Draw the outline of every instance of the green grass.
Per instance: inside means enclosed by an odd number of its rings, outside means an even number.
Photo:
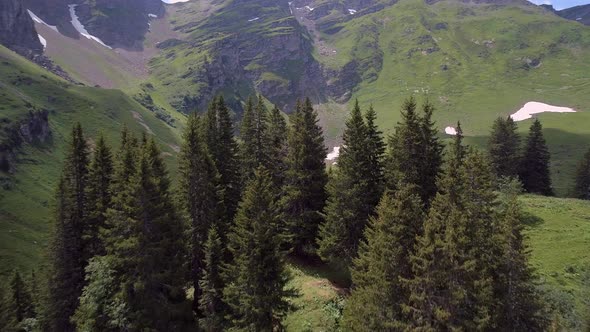
[[[590,201],[585,201],[570,199],[551,198],[528,195],[521,197],[525,210],[533,216],[530,221],[526,231],[531,251],[531,263],[536,269],[543,283],[560,292],[567,301],[572,301],[574,310],[571,314],[587,325],[590,319]]]
[[[176,153],[172,147],[179,144],[179,134],[177,129],[170,127],[121,91],[91,88],[72,85],[28,62],[7,49],[0,47],[0,84],[2,88],[0,95],[0,103],[8,112],[2,111],[1,117],[6,117],[12,121],[18,121],[32,109],[47,109],[49,113],[49,124],[52,134],[52,141],[42,146],[24,145],[18,156],[19,161],[14,174],[2,174],[3,178],[8,178],[10,185],[0,188],[0,275],[7,273],[10,269],[17,268],[26,271],[36,267],[41,263],[47,247],[47,238],[52,220],[52,198],[56,182],[59,176],[71,128],[75,122],[81,122],[91,146],[98,135],[102,133],[112,146],[117,147],[120,128],[125,124],[134,132],[138,134],[146,130],[139,120],[134,118],[134,112],[141,118],[141,122],[150,128],[161,147],[172,170],[175,171]]]

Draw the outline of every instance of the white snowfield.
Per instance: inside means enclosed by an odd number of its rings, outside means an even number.
[[[555,106],[543,103],[531,101],[526,103],[522,108],[515,113],[509,116],[515,121],[520,121],[528,119],[531,119],[533,114],[537,114],[546,112],[561,113],[575,113],[576,111],[571,108]]]
[[[47,45],[47,43],[46,39],[39,34],[38,33],[38,37],[40,42],[43,46],[44,49],[46,49]]]
[[[256,18],[249,19],[248,22],[251,22],[256,21],[260,19],[259,17],[254,17]]]
[[[99,38],[89,34],[89,32],[85,29],[84,25],[80,22],[78,17],[76,14],[75,9],[77,6],[77,4],[71,4],[69,5],[68,5],[71,17],[71,22],[75,29],[83,36],[88,39],[93,40],[102,45],[110,49],[112,49],[111,47],[107,45],[101,40]]]
[[[189,0],[161,0],[165,3],[168,4],[172,4],[186,2],[191,1]]]
[[[457,132],[455,128],[450,126],[447,126],[445,129],[445,133],[449,135],[453,135],[453,136],[457,135]]]
[[[340,147],[339,146],[335,146],[337,147],[334,147],[332,152],[331,152],[327,155],[326,160],[331,161],[332,161],[336,160],[339,156],[340,151]]]
[[[154,14],[149,13],[148,16],[150,18],[158,18],[158,16]]]
[[[356,13],[358,11],[354,9],[348,9],[349,14],[352,15]]]
[[[58,32],[58,30],[56,26],[49,25],[31,11],[29,10],[27,10],[31,18],[37,23],[45,25],[55,31]]]

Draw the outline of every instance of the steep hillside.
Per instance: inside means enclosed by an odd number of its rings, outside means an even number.
[[[33,21],[29,16],[26,10],[18,0],[7,0],[0,3],[0,44],[20,52],[25,52],[32,51],[38,53],[42,52],[43,47],[35,30]]]
[[[556,10],[550,5],[541,5],[546,9],[553,12],[562,17],[571,20],[576,21],[585,25],[590,25],[590,4],[586,5],[582,5],[564,9],[560,10]]]
[[[178,142],[177,130],[156,117],[157,114],[145,108],[131,98],[119,91],[76,86],[57,77],[22,58],[0,45],[0,274],[17,266],[25,271],[34,267],[42,260],[50,223],[52,219],[51,210],[53,194],[63,158],[63,153],[72,125],[79,120],[86,130],[91,146],[93,138],[102,133],[112,145],[117,146],[118,133],[124,123],[137,133],[144,132],[153,135],[160,144],[173,169]]]

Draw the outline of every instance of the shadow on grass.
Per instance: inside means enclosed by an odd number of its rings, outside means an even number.
[[[290,255],[288,258],[288,262],[296,266],[305,274],[319,278],[327,279],[334,288],[342,295],[347,294],[351,283],[351,279],[349,271],[345,267],[334,266],[326,263],[316,256],[312,256]]]

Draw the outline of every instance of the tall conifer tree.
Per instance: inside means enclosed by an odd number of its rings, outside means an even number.
[[[530,128],[523,156],[521,160],[519,176],[525,190],[530,193],[534,193],[549,196],[553,195],[549,166],[550,162],[550,155],[542,131],[542,126],[539,120],[536,118]]]
[[[284,181],[286,167],[287,145],[287,124],[283,116],[276,105],[272,110],[269,117],[268,136],[269,140],[268,151],[269,162],[268,169],[271,174],[273,181],[277,187],[281,187]]]
[[[51,243],[50,263],[51,267],[49,287],[48,319],[51,331],[73,331],[74,328],[69,319],[74,313],[84,286],[84,267],[85,267],[83,234],[86,221],[86,188],[88,173],[88,150],[81,126],[77,124],[73,128],[71,141],[68,150],[63,172],[56,195],[56,218]]]
[[[200,283],[202,291],[202,295],[199,301],[200,310],[204,317],[200,321],[200,327],[206,331],[222,331],[225,325],[225,314],[227,314],[227,309],[223,299],[223,295],[224,283],[222,277],[222,270],[224,254],[224,249],[222,241],[217,231],[216,227],[212,227],[209,232],[207,239],[204,245],[204,269]]]
[[[99,233],[100,229],[104,228],[108,208],[110,207],[112,196],[111,186],[113,179],[113,163],[111,150],[106,144],[103,136],[100,136],[96,144],[94,155],[90,164],[89,170],[87,190],[88,212],[88,221],[84,230],[85,254],[85,259],[87,260],[94,256],[104,254],[104,246],[100,238]]]
[[[234,137],[234,128],[229,109],[226,105],[222,96],[218,96],[211,104],[207,113],[206,119],[205,132],[208,150],[219,173],[219,184],[222,196],[222,205],[221,203],[222,214],[220,217],[227,226],[219,228],[220,233],[225,234],[235,215],[241,194],[240,161],[238,145]]]
[[[421,232],[421,227],[423,215],[423,204],[420,197],[414,193],[412,187],[404,186],[398,190],[394,197],[391,192],[384,195],[377,209],[377,217],[372,218],[369,226],[366,230],[366,242],[362,242],[359,252],[359,256],[354,262],[352,273],[353,289],[344,312],[344,326],[351,331],[388,331],[403,330],[409,317],[402,312],[402,305],[407,302],[409,294],[401,279],[411,278],[411,265],[409,261],[409,256],[413,251],[416,239]]]
[[[432,117],[434,107],[427,101],[423,106],[423,116],[418,115],[416,100],[412,97],[405,101],[402,107],[402,121],[396,126],[394,134],[390,137],[386,165],[386,179],[388,189],[393,189],[402,184],[415,184],[425,204],[430,202],[436,192],[436,180],[442,164],[442,153],[443,147],[439,141]]]
[[[194,288],[194,297],[193,308],[200,316],[199,303],[202,293],[199,283],[203,276],[204,262],[203,246],[207,238],[208,231],[218,220],[217,210],[218,192],[215,185],[218,174],[213,161],[210,156],[199,130],[200,126],[199,119],[196,114],[191,114],[186,125],[183,144],[179,163],[180,181],[179,189],[182,208],[189,227],[188,241],[190,250],[190,277],[191,283]]]
[[[514,177],[518,175],[520,137],[517,132],[517,125],[511,117],[505,118],[499,117],[494,122],[488,145],[490,159],[496,175],[499,177]]]
[[[590,148],[584,155],[581,161],[579,162],[576,174],[574,188],[574,197],[581,199],[590,200]]]
[[[382,133],[378,128],[375,122],[376,120],[376,113],[371,105],[365,115],[367,131],[366,154],[369,157],[367,166],[368,172],[368,191],[364,194],[369,196],[368,199],[369,204],[375,207],[379,202],[382,196],[384,189],[384,157],[386,145],[383,139]]]
[[[378,143],[373,123],[371,138],[357,101],[346,124],[340,155],[338,159],[338,168],[333,174],[328,186],[329,199],[326,208],[326,220],[320,227],[318,254],[324,259],[336,263],[343,263],[346,267],[356,255],[359,243],[363,237],[363,233],[369,217],[375,211],[375,199],[378,193],[380,182],[378,174],[380,155],[370,155],[378,153]]]
[[[241,151],[243,171],[243,175],[247,181],[252,176],[255,169],[260,165],[262,165],[268,168],[269,164],[268,145],[269,147],[268,126],[268,112],[261,95],[254,107],[252,98],[249,98],[246,107],[242,122],[241,131],[241,136],[242,140]]]
[[[286,223],[292,246],[298,254],[313,251],[319,226],[323,219],[322,214],[327,196],[325,187],[328,179],[325,169],[325,161],[327,150],[324,144],[323,132],[318,123],[317,113],[313,108],[310,100],[306,99],[305,104],[298,104],[297,109],[291,120],[291,127],[289,131],[288,144],[287,167],[285,182],[285,192],[282,203],[286,218]]]
[[[275,190],[269,172],[260,166],[255,172],[254,176],[245,189],[242,201],[239,208],[234,227],[230,235],[229,249],[234,259],[227,267],[226,280],[226,287],[224,291],[225,300],[231,310],[230,321],[236,328],[251,331],[273,331],[281,328],[281,319],[286,313],[289,307],[287,300],[293,292],[285,288],[289,278],[285,266],[285,253],[281,250],[283,239],[280,231],[281,215],[277,202]]]

